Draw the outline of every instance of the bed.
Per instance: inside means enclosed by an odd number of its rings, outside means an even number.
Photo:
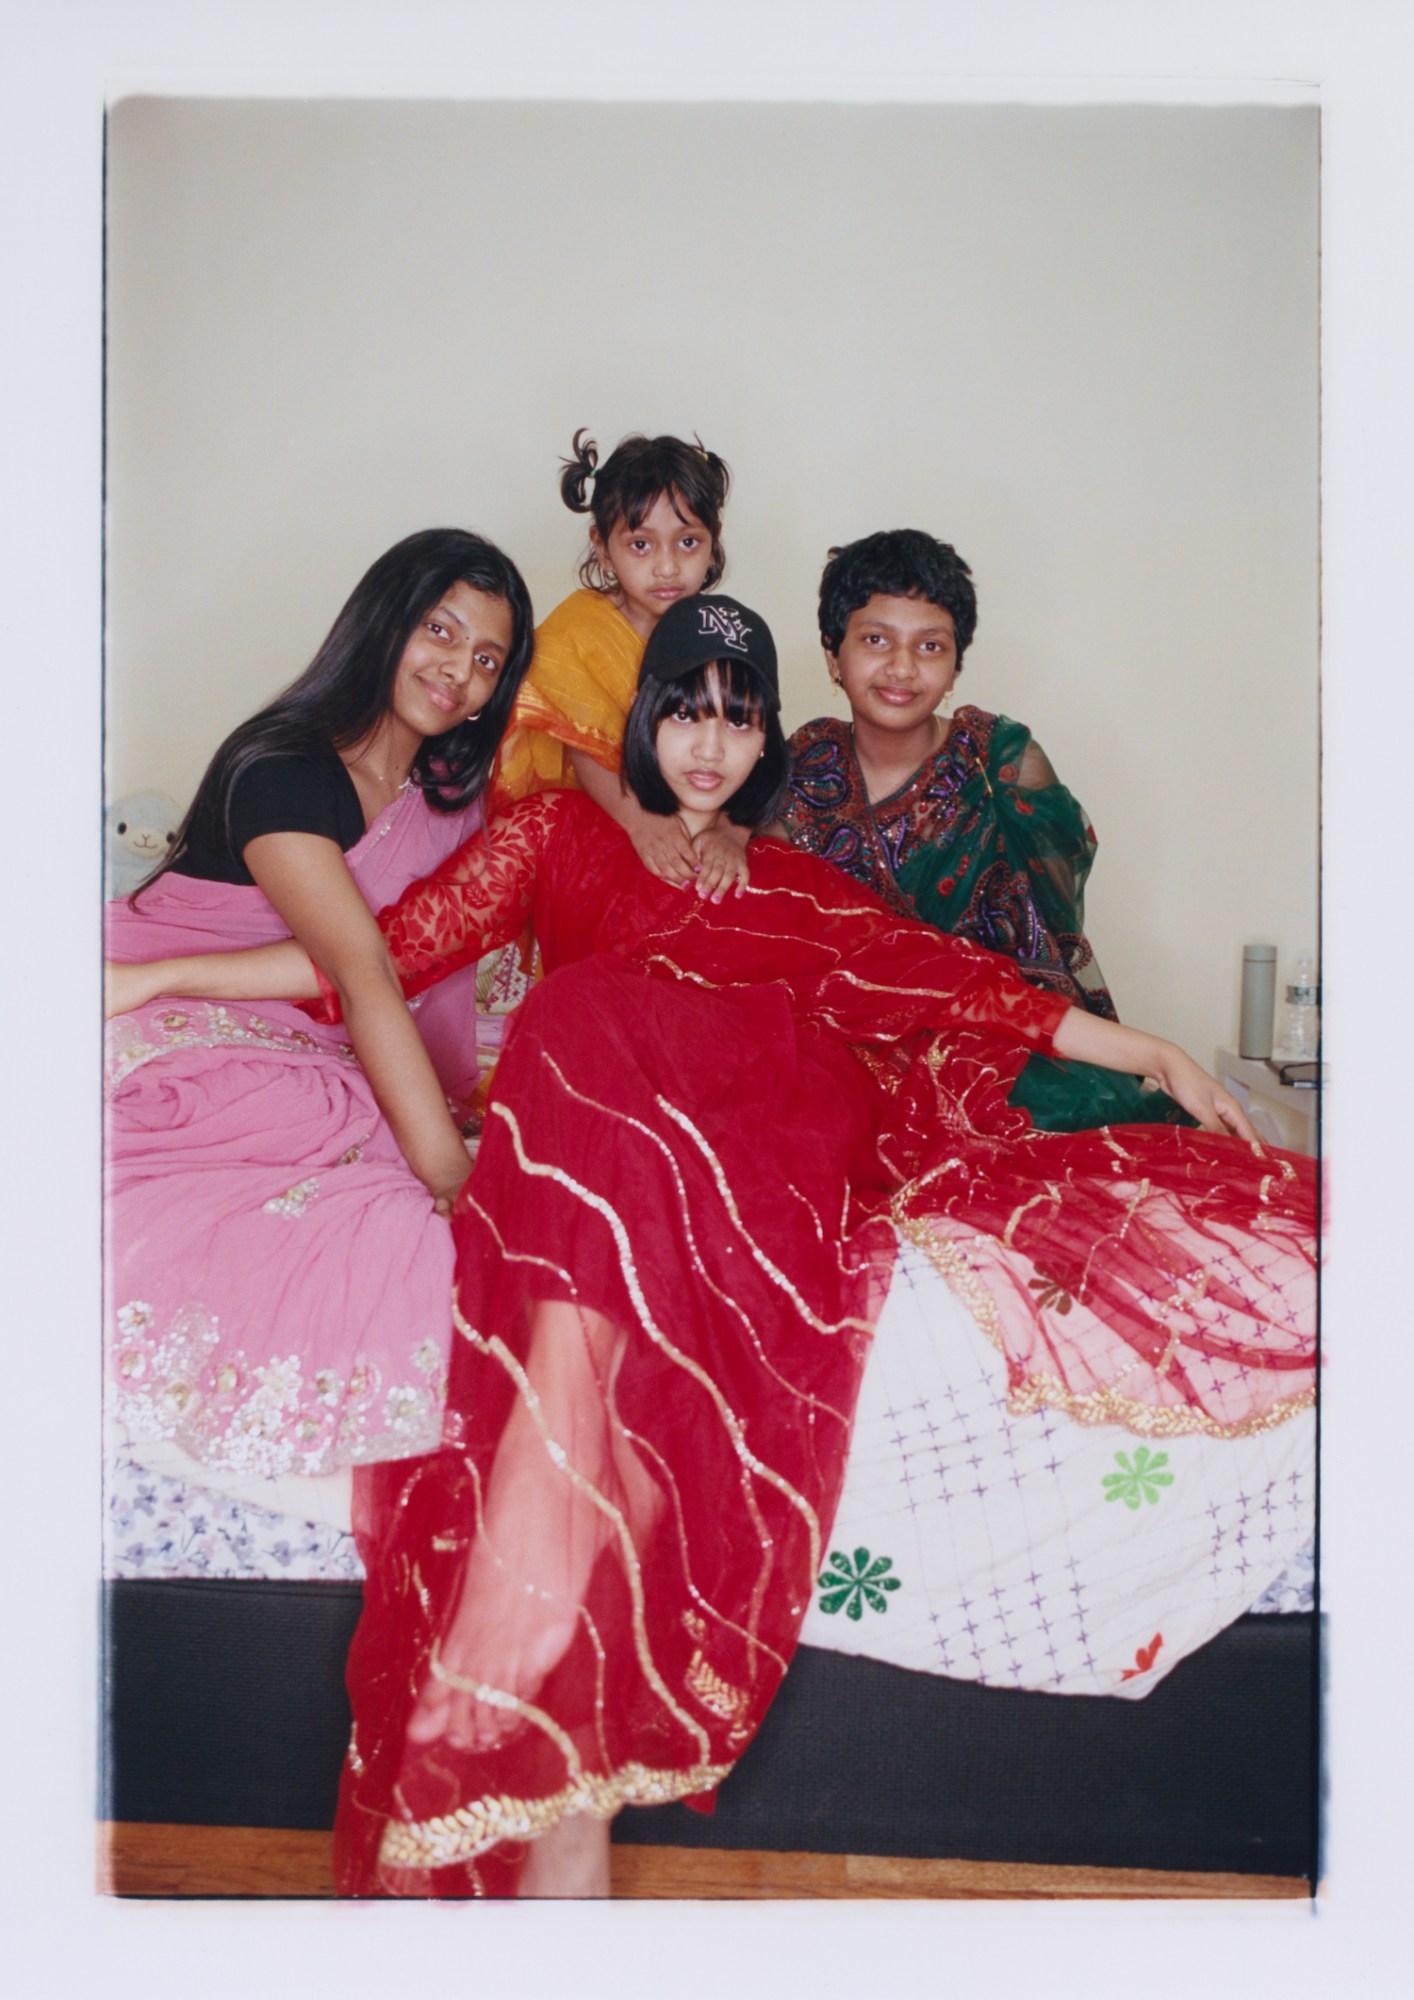
[[[1232,1441],[1193,1435],[1154,1440],[1043,1409],[1019,1416],[1007,1408],[1002,1357],[923,1250],[904,1243],[861,1387],[845,1489],[798,1653],[763,1727],[707,1817],[680,1804],[621,1813],[613,1837],[632,1843],[1308,1877],[1317,1873],[1318,1626],[1314,1566],[1315,1412]],[[351,1473],[258,1477],[199,1464],[174,1443],[127,1435],[121,1394],[109,1394],[104,1543],[104,1819],[162,1824],[321,1829],[331,1825],[349,1719],[342,1667],[361,1604],[361,1569],[349,1526]],[[476,972],[478,1063],[489,1076],[505,1019],[528,986],[513,949]]]
[[[708,1818],[678,1805],[621,1814],[614,1838],[632,1842],[1315,1877],[1318,1624],[1313,1590],[1314,1412],[1234,1441],[1185,1436],[1159,1442],[1047,1412],[1009,1413],[998,1355],[919,1250],[904,1247],[865,1377],[846,1488],[798,1655],[769,1717]],[[330,1825],[348,1719],[341,1667],[360,1604],[360,1568],[348,1527],[349,1477],[221,1482],[173,1448],[133,1446],[117,1430],[110,1440],[105,1547],[105,1819],[183,1824],[318,1828]]]

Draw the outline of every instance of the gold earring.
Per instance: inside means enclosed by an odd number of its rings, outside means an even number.
[[[941,714],[945,717],[950,714],[954,697],[955,688],[950,686],[941,704]]]

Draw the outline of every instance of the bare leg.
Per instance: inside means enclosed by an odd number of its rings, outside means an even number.
[[[658,1504],[657,1489],[620,1438],[616,1450],[605,1401],[621,1336],[608,1321],[564,1302],[542,1302],[535,1310],[526,1368],[540,1405],[539,1422],[523,1396],[514,1403],[496,1450],[481,1523],[472,1544],[456,1602],[442,1634],[434,1666],[408,1724],[408,1738],[422,1744],[445,1738],[470,1750],[489,1750],[519,1725],[519,1704],[530,1703],[574,1638],[584,1594],[596,1559],[616,1526],[594,1496],[636,1516],[636,1532],[645,1530]],[[566,1466],[547,1450],[546,1435],[565,1452]],[[576,1818],[576,1829],[598,1824]]]
[[[579,1816],[565,1818],[530,1844],[518,1887],[520,1897],[603,1898],[610,1896],[610,1820]]]

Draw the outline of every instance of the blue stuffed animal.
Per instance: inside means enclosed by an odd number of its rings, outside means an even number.
[[[105,817],[105,894],[108,900],[128,896],[169,851],[182,817],[181,810],[168,795],[151,790],[127,794],[108,807]]]

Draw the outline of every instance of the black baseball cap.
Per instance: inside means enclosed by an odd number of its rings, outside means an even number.
[[[671,684],[704,664],[729,659],[740,660],[752,670],[773,707],[779,707],[777,656],[770,629],[759,615],[729,595],[705,593],[677,600],[662,616],[648,639],[640,669],[640,684],[649,679]]]

